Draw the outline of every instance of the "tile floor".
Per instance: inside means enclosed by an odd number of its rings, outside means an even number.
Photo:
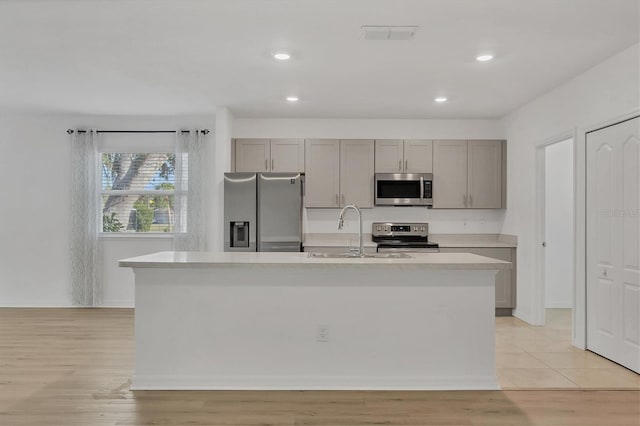
[[[640,375],[589,351],[583,351],[571,345],[571,309],[546,309],[546,325],[542,327],[533,327],[514,317],[500,317],[496,319],[496,360],[498,380],[503,389],[629,389],[640,390]]]

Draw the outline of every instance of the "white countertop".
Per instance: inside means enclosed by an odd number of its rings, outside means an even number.
[[[445,248],[517,248],[517,238],[512,236],[497,234],[430,234],[429,239],[431,242],[438,243],[440,247]]]
[[[497,234],[431,234],[429,240],[438,244],[443,248],[517,248],[516,238],[511,236],[505,236]],[[305,247],[347,247],[358,247],[358,235],[351,233],[340,234],[336,233],[319,234],[305,234],[303,245]],[[372,241],[371,234],[363,234],[363,246],[375,248],[377,245]]]
[[[392,259],[376,258],[311,258],[308,253],[245,252],[160,252],[152,254],[120,260],[119,267],[153,268],[213,267],[220,265],[320,265],[345,265],[350,266],[357,265],[395,267],[413,266],[434,269],[465,270],[494,270],[511,269],[511,263],[468,253],[411,253],[409,258],[396,258]]]
[[[344,247],[348,249],[350,246],[357,247],[359,243],[359,239],[358,234],[352,233],[337,233],[319,234],[305,234],[304,239],[303,246],[308,247]],[[363,247],[377,248],[377,244],[372,241],[372,235],[370,234],[363,234]]]

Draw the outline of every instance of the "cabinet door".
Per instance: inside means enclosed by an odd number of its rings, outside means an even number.
[[[271,139],[271,172],[304,172],[304,139]]]
[[[440,140],[433,142],[433,208],[467,208],[467,140]]]
[[[311,208],[332,208],[339,207],[340,179],[340,144],[339,140],[324,139],[310,139],[305,141],[305,206]]]
[[[502,208],[502,141],[498,140],[468,140],[468,180],[467,184],[468,198],[467,207],[472,208],[482,208],[486,209],[497,208]]]
[[[270,154],[270,144],[268,139],[237,139],[235,144],[236,146],[236,172],[267,172],[270,168],[269,160]]]
[[[342,206],[349,204],[354,204],[361,208],[373,208],[374,156],[374,140],[341,140],[340,145],[340,184],[341,194],[340,201]]]
[[[513,270],[501,270],[496,274],[495,283],[495,308],[515,308],[515,301],[513,297],[515,293],[515,265],[512,265]],[[441,248],[440,251],[444,253],[470,253],[501,260],[508,261],[515,263],[515,259],[512,255],[512,248],[475,248]]]
[[[404,167],[403,140],[375,140],[375,173],[400,173],[404,171]]]
[[[404,140],[404,171],[407,173],[433,173],[433,141],[429,140]]]

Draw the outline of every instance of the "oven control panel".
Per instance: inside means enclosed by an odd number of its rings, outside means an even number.
[[[374,222],[372,225],[372,237],[385,236],[413,236],[428,237],[428,223],[425,222],[413,223],[385,222]]]

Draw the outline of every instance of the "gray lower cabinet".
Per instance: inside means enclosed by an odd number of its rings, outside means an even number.
[[[502,313],[510,314],[509,310],[514,309],[516,300],[516,248],[449,248],[441,247],[440,251],[444,253],[470,253],[492,258],[508,261],[512,263],[512,269],[501,271],[496,275],[495,290],[496,297],[495,302],[496,310]]]

